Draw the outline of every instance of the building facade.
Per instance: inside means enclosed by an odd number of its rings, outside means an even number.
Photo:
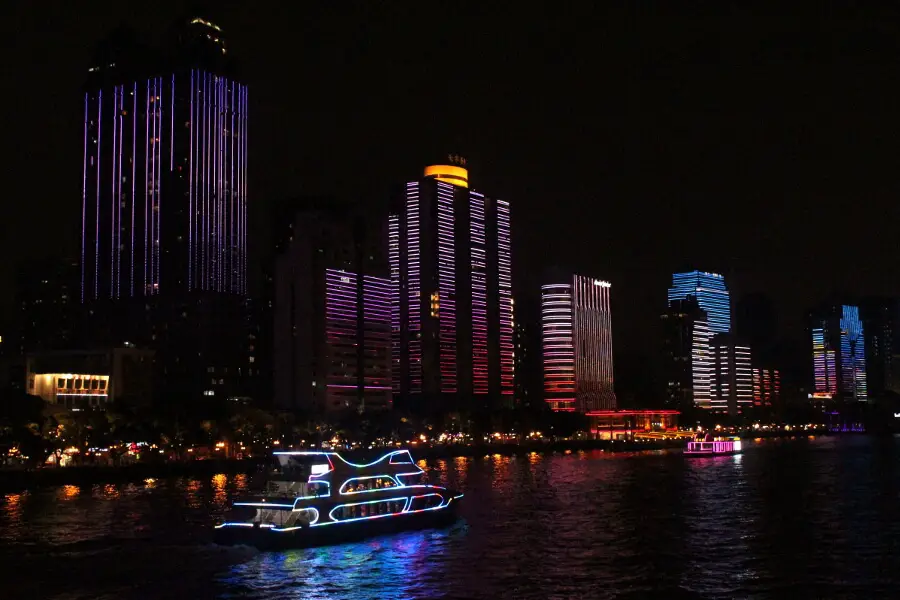
[[[115,400],[135,407],[147,406],[151,403],[153,372],[152,352],[133,348],[114,348],[100,351],[58,351],[29,354],[26,364],[26,392],[40,397],[50,404],[61,405],[69,409],[83,410],[91,408],[102,409]]]
[[[393,289],[384,258],[384,232],[378,220],[331,210],[308,210],[296,213],[283,251],[276,257],[275,278],[273,347],[276,406],[283,409],[301,409],[317,413],[350,410],[382,410],[392,407],[391,368],[391,294]]]
[[[865,351],[865,336],[858,306],[838,304],[822,306],[811,312],[809,318],[809,329],[812,346],[814,385],[814,398],[827,400],[832,399],[864,402],[868,400],[868,392]]]
[[[712,367],[712,358],[709,345],[710,338],[706,313],[699,306],[695,298],[691,295],[688,299],[671,301],[666,311],[661,317],[663,347],[662,354],[665,382],[665,402],[668,408],[684,411],[695,405],[705,407],[709,405],[711,389],[710,379]]]
[[[694,270],[690,272],[678,273],[673,275],[672,285],[668,291],[668,303],[690,297],[694,297],[703,311],[707,314],[709,329],[712,334],[727,333],[731,332],[731,317],[730,296],[723,276],[719,274]]]
[[[575,275],[567,282],[542,285],[542,331],[544,390],[545,400],[552,410],[585,413],[601,410],[614,410],[617,406],[614,384],[610,302],[610,286],[608,282]]]
[[[900,328],[900,301],[892,298],[867,298],[860,303],[860,315],[865,333],[865,348],[868,395],[872,398],[882,398],[887,393],[900,393]]]
[[[736,389],[731,379],[737,365],[729,363],[735,356],[733,350],[717,348],[713,342],[714,336],[728,334],[731,330],[731,317],[730,298],[723,275],[695,270],[690,272],[673,274],[672,286],[668,289],[668,302],[670,310],[687,300],[697,305],[692,311],[702,311],[704,317],[700,318],[698,314],[691,318],[692,328],[691,345],[692,400],[694,407],[719,411],[726,410],[728,402],[722,394],[731,395]]]
[[[248,89],[238,79],[220,27],[204,18],[192,17],[175,25],[166,45],[153,47],[140,43],[136,35],[119,29],[99,46],[89,71],[83,99],[83,173],[81,206],[80,299],[85,308],[85,342],[92,347],[115,347],[127,343],[153,351],[159,398],[177,402],[205,397],[230,398],[245,397],[257,373],[247,297]]]
[[[779,370],[775,369],[760,367],[754,367],[752,372],[753,374],[753,405],[758,408],[779,408],[781,405],[781,379]]]
[[[396,212],[389,217],[388,228],[390,272],[394,290],[391,310],[393,338],[392,352],[394,393],[400,403],[413,411],[427,413],[463,408],[478,410],[512,404],[514,389],[513,303],[512,292],[510,206],[506,201],[493,199],[470,188],[464,159],[451,155],[451,164],[428,166],[421,179],[407,183]]]
[[[712,362],[710,403],[709,408],[714,411],[735,415],[749,409],[753,404],[753,372],[751,362],[751,350],[749,345],[740,343],[730,334],[718,334],[712,338],[711,346]]]

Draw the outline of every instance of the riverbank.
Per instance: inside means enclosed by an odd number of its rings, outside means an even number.
[[[221,473],[230,474],[249,474],[258,472],[268,462],[265,457],[239,460],[196,460],[185,462],[148,462],[122,466],[90,466],[48,467],[36,469],[16,469],[0,470],[0,491],[45,486],[140,482],[149,478],[208,477]],[[424,446],[411,448],[415,459],[431,460],[462,457],[471,458],[495,455],[508,456],[521,456],[533,453],[546,454],[589,451],[620,452],[633,452],[684,448],[685,441],[679,440],[625,441],[593,440],[571,440],[555,442],[539,442],[520,444],[501,444]],[[350,460],[365,461],[382,450],[356,450],[340,452]],[[753,437],[807,437],[807,432],[767,432]]]

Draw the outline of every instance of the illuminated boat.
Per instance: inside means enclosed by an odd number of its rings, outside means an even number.
[[[456,518],[455,511],[463,495],[443,487],[416,483],[424,472],[414,462],[408,450],[396,450],[368,464],[357,464],[349,461],[336,452],[294,451],[275,452],[276,468],[270,473],[264,494],[234,502],[231,512],[214,528],[217,543],[251,545],[263,548],[304,547],[343,542],[400,530],[433,527],[449,524]]]
[[[689,441],[684,451],[684,456],[696,457],[713,456],[737,454],[742,452],[742,443],[739,437],[726,437],[715,439],[709,439],[701,441]]]

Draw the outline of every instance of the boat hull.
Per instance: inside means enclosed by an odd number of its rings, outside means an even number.
[[[742,450],[725,451],[715,452],[691,452],[686,450],[682,453],[685,457],[694,458],[712,457],[721,456],[728,456],[732,455],[741,454]]]
[[[372,537],[405,531],[444,527],[451,525],[458,519],[456,508],[458,502],[454,502],[449,506],[439,510],[400,514],[379,518],[322,526],[300,528],[289,531],[277,531],[270,528],[250,527],[224,527],[215,529],[214,542],[224,545],[248,545],[264,550],[277,550],[314,547],[359,541]]]

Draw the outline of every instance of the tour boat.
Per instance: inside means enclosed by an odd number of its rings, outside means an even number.
[[[695,457],[700,457],[736,454],[742,452],[742,443],[739,437],[726,437],[722,438],[700,441],[689,441],[684,451],[684,456]]]
[[[263,548],[304,547],[336,543],[402,530],[441,526],[453,522],[457,506],[464,495],[439,486],[416,483],[424,471],[414,463],[408,450],[395,450],[368,464],[352,463],[336,452],[306,451],[282,451],[273,453],[278,463],[269,476],[264,494],[236,501],[227,517],[215,527],[215,541],[226,544],[245,544]]]

